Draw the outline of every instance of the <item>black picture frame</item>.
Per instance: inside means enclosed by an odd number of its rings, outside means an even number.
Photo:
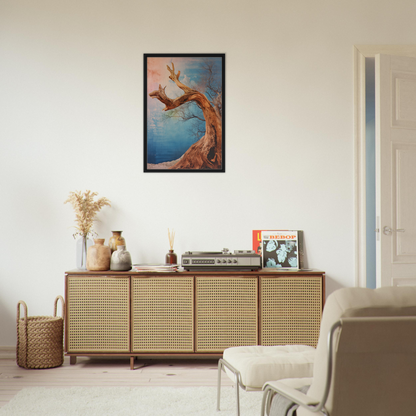
[[[225,54],[181,54],[144,54],[144,172],[225,172]]]

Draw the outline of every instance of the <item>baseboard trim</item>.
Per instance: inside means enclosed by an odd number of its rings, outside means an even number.
[[[16,347],[14,346],[0,346],[0,359],[14,359],[16,356]]]

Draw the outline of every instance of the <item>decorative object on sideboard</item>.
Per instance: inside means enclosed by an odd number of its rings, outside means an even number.
[[[286,268],[296,270],[305,268],[304,259],[304,236],[302,230],[253,230],[253,248],[258,254],[262,255],[262,267],[274,269]]]
[[[75,211],[76,219],[76,232],[72,235],[75,239],[78,235],[81,240],[77,242],[76,263],[78,269],[86,270],[86,260],[88,248],[92,245],[92,241],[88,239],[89,236],[97,234],[92,230],[93,223],[98,212],[105,206],[111,206],[110,201],[104,197],[100,198],[96,201],[93,199],[99,194],[88,190],[83,193],[79,191],[74,192],[70,192],[68,199],[64,203],[70,203]]]
[[[86,264],[87,254],[88,248],[92,246],[94,244],[92,240],[88,238],[82,236],[82,237],[78,238],[76,242],[76,265],[77,269],[84,270],[86,270]]]
[[[132,262],[130,253],[126,250],[124,245],[118,245],[116,250],[111,254],[110,270],[117,271],[126,271],[131,270],[132,266]]]
[[[122,232],[123,231],[112,231],[113,235],[110,237],[109,242],[109,246],[111,250],[111,253],[115,253],[113,252],[116,251],[118,246],[122,246],[126,247],[126,245],[125,238],[121,236]]]
[[[105,271],[110,269],[111,251],[109,247],[104,245],[105,239],[94,239],[95,244],[88,249],[87,256],[87,270],[92,271]]]
[[[17,303],[17,334],[16,357],[17,365],[24,368],[37,369],[52,368],[62,365],[64,361],[63,337],[65,302],[62,296],[57,296],[54,305],[54,316],[27,316],[28,312],[26,303],[22,300]],[[62,317],[57,316],[57,306],[58,300],[61,300],[62,308]],[[24,316],[20,318],[20,306],[23,306],[24,312]]]
[[[169,229],[168,230],[168,234],[169,244],[170,248],[168,253],[166,254],[165,261],[166,264],[177,264],[177,256],[173,249],[174,242],[175,232],[173,229],[171,233]]]
[[[228,248],[224,248],[221,252],[210,252],[192,251],[185,252],[182,256],[181,266],[188,271],[202,271],[206,270],[211,271],[224,271],[228,270],[241,271],[254,271],[261,268],[261,255],[256,254],[254,250],[234,250],[234,253],[231,253]]]

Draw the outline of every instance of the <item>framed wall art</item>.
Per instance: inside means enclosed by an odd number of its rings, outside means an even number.
[[[225,172],[225,54],[144,54],[144,172]]]

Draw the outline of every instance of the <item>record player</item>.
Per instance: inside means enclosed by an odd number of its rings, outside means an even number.
[[[253,271],[261,268],[261,256],[257,254],[252,250],[235,250],[234,253],[230,253],[228,249],[224,248],[221,252],[208,252],[192,251],[185,252],[182,256],[181,264],[184,269],[190,271],[222,271],[226,270],[245,271]]]

